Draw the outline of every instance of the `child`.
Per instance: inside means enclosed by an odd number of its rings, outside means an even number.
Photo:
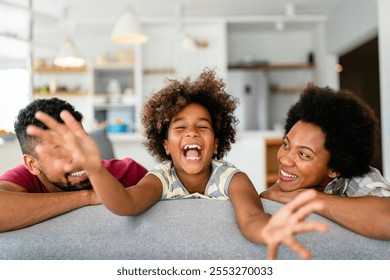
[[[49,130],[43,130],[36,127],[29,127],[28,132],[60,147],[62,152],[71,153],[72,159],[67,167],[73,171],[76,167],[87,172],[94,189],[104,205],[111,211],[119,215],[136,215],[143,212],[162,199],[197,197],[217,199],[231,199],[237,221],[243,235],[252,242],[268,245],[269,250],[268,257],[273,260],[276,256],[278,243],[284,243],[303,258],[309,258],[311,253],[294,238],[294,234],[314,230],[323,232],[327,230],[327,225],[320,223],[303,221],[309,214],[322,208],[322,203],[312,203],[314,191],[305,192],[279,211],[272,217],[264,212],[261,201],[252,183],[246,174],[221,159],[230,149],[235,140],[235,127],[237,120],[233,114],[238,101],[225,92],[225,84],[216,78],[213,70],[207,69],[192,83],[188,77],[182,82],[171,80],[167,86],[153,95],[144,107],[142,121],[145,128],[146,139],[145,144],[151,154],[158,157],[162,161],[134,186],[125,190],[117,181],[102,165],[96,145],[79,124],[65,111],[60,114],[66,125],[58,123],[43,113],[37,113],[36,117],[48,126]]]

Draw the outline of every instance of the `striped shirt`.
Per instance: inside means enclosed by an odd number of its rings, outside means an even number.
[[[178,177],[174,166],[172,160],[166,160],[156,165],[148,174],[152,174],[158,177],[162,183],[163,189],[161,200],[188,198],[201,198],[223,200],[229,200],[228,191],[231,180],[235,174],[241,171],[228,162],[221,160],[212,160],[211,165],[211,175],[205,189],[204,194],[196,193],[190,194],[183,184],[180,181]]]
[[[324,192],[328,194],[332,194],[336,195],[352,197],[370,196],[385,197],[390,197],[390,185],[377,169],[370,167],[370,171],[362,176],[358,176],[349,178],[336,178],[333,180],[325,187]]]

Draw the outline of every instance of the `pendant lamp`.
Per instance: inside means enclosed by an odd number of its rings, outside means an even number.
[[[83,67],[85,64],[85,59],[80,56],[73,41],[70,36],[68,37],[65,42],[65,43],[60,50],[57,56],[54,60],[54,65],[60,67],[74,68],[79,67]]]
[[[111,39],[112,42],[120,44],[141,44],[147,42],[148,38],[144,32],[139,22],[135,12],[131,7],[130,7],[125,10],[116,23],[112,32]]]

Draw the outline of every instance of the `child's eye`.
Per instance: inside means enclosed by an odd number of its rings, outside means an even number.
[[[289,148],[289,144],[287,142],[283,142],[282,145],[282,146],[284,149],[288,149]]]
[[[199,127],[198,125],[198,129],[208,129],[209,127],[204,125],[200,125]]]
[[[177,130],[181,130],[185,129],[185,126],[175,126],[174,129]]]

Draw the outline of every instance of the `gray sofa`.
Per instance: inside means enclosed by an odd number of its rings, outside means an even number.
[[[81,208],[33,226],[24,229],[0,234],[0,259],[22,260],[27,259],[62,259],[115,260],[138,259],[142,260],[159,259],[234,259],[247,260],[266,259],[267,251],[265,246],[254,244],[244,238],[238,228],[230,202],[196,199],[161,201],[144,213],[136,217],[122,217],[111,213],[102,205]],[[358,235],[313,213],[309,219],[326,221],[330,226],[330,230],[327,234],[315,233],[301,234],[297,238],[313,252],[313,259],[330,259],[334,260],[355,259],[390,259],[390,241],[375,240]],[[284,246],[280,246],[278,259],[299,259],[292,251]],[[274,213],[282,204],[263,199],[265,210],[270,213]]]

